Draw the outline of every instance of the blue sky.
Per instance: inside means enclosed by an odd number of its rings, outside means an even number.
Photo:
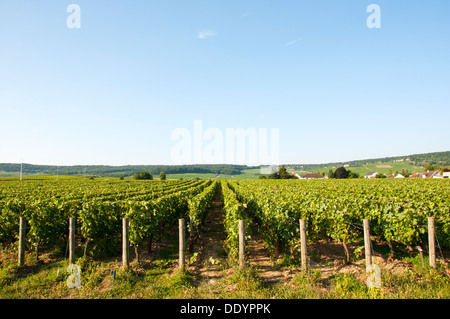
[[[450,2],[445,0],[421,1],[321,1],[204,0],[126,1],[22,1],[0,0],[0,162],[66,165],[106,164],[111,165],[142,164],[171,164],[171,150],[176,143],[170,136],[177,127],[193,131],[194,120],[201,120],[204,128],[216,128],[225,132],[226,128],[279,128],[279,158],[281,163],[319,163],[450,150]],[[369,29],[366,23],[368,16],[367,5],[377,3],[381,11],[381,28]],[[80,6],[81,28],[68,28],[66,7],[73,3]]]

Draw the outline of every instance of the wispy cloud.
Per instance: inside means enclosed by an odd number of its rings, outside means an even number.
[[[211,30],[203,30],[198,33],[197,38],[201,39],[205,39],[207,38],[216,36],[218,34],[215,31]]]
[[[298,39],[285,43],[284,46],[289,46],[294,44],[304,39],[302,38],[298,38]]]

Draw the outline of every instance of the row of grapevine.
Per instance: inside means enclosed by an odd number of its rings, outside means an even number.
[[[21,183],[14,181],[0,182],[0,190],[3,196],[0,200],[0,242],[14,240],[18,235],[18,216],[24,216],[31,220],[33,214],[46,210],[47,206],[52,207],[57,206],[62,208],[59,219],[66,219],[73,216],[82,209],[83,203],[99,200],[106,201],[121,201],[126,199],[141,200],[149,200],[180,191],[193,187],[202,183],[195,181],[159,181],[113,182],[98,181],[71,180],[63,181],[28,181]]]
[[[245,224],[248,225],[249,221],[246,211],[247,206],[239,201],[234,191],[227,182],[222,182],[222,197],[224,216],[225,214],[224,223],[225,229],[227,236],[226,248],[230,257],[236,259],[238,255],[239,251],[238,249],[239,245],[239,231],[238,224],[239,220],[244,220]]]
[[[169,180],[165,181],[120,181],[98,180],[98,181],[70,179],[57,181],[50,180],[42,181],[26,181],[22,182],[14,181],[0,181],[0,206],[2,201],[12,199],[17,199],[23,201],[32,201],[38,198],[47,198],[73,200],[85,200],[98,197],[107,198],[111,200],[116,200],[143,195],[158,193],[178,187],[186,187],[199,182],[194,180],[188,181]]]
[[[189,215],[192,219],[194,229],[198,229],[204,222],[206,215],[212,207],[214,195],[215,195],[217,187],[219,186],[219,181],[214,181],[211,185],[205,188],[203,192],[188,200],[188,204],[189,210],[188,208]]]
[[[416,245],[422,241],[427,230],[427,217],[431,216],[435,217],[438,237],[441,244],[450,245],[450,184],[446,181],[397,181],[384,181],[363,180],[347,181],[327,180],[317,181],[283,180],[271,181],[236,181],[230,182],[240,201],[247,204],[249,213],[260,225],[264,241],[270,246],[278,249],[295,244],[298,239],[298,219],[306,219],[308,226],[308,239],[313,240],[326,237],[334,239],[345,244],[354,241],[360,234],[360,226],[363,219],[369,218],[373,234],[390,243],[396,242],[406,245]]]
[[[206,189],[211,188],[212,181],[204,181],[197,186],[181,191],[164,196],[152,201],[138,201],[130,200],[126,201],[125,208],[128,212],[123,216],[129,218],[130,224],[130,244],[137,245],[143,243],[147,238],[150,242],[158,236],[161,228],[167,224],[171,225],[175,223],[178,218],[185,217],[189,210],[189,201],[200,194]]]
[[[154,192],[154,187],[147,195],[140,192],[135,197],[131,196],[127,199],[111,200],[109,196],[90,196],[81,198],[77,195],[76,199],[48,197],[42,196],[42,199],[20,199],[16,197],[8,199],[4,197],[1,201],[0,212],[0,242],[15,240],[18,235],[18,216],[24,216],[28,222],[28,229],[27,240],[36,247],[54,245],[60,238],[64,238],[67,234],[69,217],[75,217],[80,234],[87,244],[92,243],[101,250],[116,249],[120,245],[121,219],[127,216],[130,220],[130,242],[137,246],[145,240],[151,240],[157,236],[159,230],[166,224],[172,223],[179,217],[187,213],[189,200],[201,192],[210,185],[212,181],[194,181],[183,183],[168,183],[171,187],[159,187],[159,193]]]

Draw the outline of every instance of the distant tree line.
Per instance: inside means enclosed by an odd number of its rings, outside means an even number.
[[[442,166],[437,164],[432,164],[428,163],[424,166],[424,170],[427,171],[431,171],[442,170],[446,168],[446,166]]]
[[[133,175],[133,179],[138,180],[153,180],[153,176],[148,172],[139,172],[141,173],[137,173]]]
[[[281,165],[278,171],[271,174],[267,177],[264,175],[260,175],[259,178],[262,179],[267,179],[265,178],[272,179],[290,179],[294,178],[293,176],[288,173],[286,168],[285,165]]]
[[[358,178],[360,177],[358,173],[354,172],[350,171],[352,170],[347,170],[345,167],[341,166],[342,167],[338,167],[334,172],[332,171],[334,170],[330,169],[327,175],[329,179],[345,179]],[[324,175],[324,173],[321,174]]]
[[[137,172],[148,172],[153,175],[157,175],[161,172],[165,172],[165,174],[202,173],[208,173],[232,175],[239,175],[243,169],[248,169],[249,167],[245,165],[219,164],[207,164],[185,165],[136,165],[118,166],[96,165],[57,166],[47,165],[41,165],[23,164],[23,172],[26,174],[33,174],[56,175],[58,171],[58,175],[77,175],[110,176],[114,177],[125,176],[132,176]],[[0,171],[9,172],[20,172],[20,164],[0,163]]]
[[[141,172],[133,175],[133,179],[138,180],[153,180],[153,176],[151,173],[147,172]],[[160,180],[166,180],[166,176],[165,172],[160,172],[159,176]]]
[[[163,172],[167,174],[200,173],[207,173],[233,175],[241,174],[242,170],[251,168],[245,165],[219,164],[170,165],[133,165],[119,166],[97,165],[82,165],[68,166],[42,165],[23,164],[23,174],[35,174],[56,175],[57,171],[61,175],[80,175],[103,176],[111,176],[115,177],[124,176],[132,176],[137,172],[148,172],[155,176]],[[417,166],[425,166],[425,170],[436,170],[441,169],[450,165],[450,151],[440,152],[410,155],[398,157],[390,157],[353,161],[345,162],[353,167],[362,165],[366,163],[380,163],[409,158],[410,162]],[[300,169],[304,171],[317,171],[326,167],[334,166],[337,167],[343,165],[341,161],[340,163],[315,164],[297,164],[289,166],[295,169]],[[11,172],[15,173],[20,171],[20,163],[0,163],[0,172]],[[277,172],[268,177],[271,178],[290,178],[291,175]]]
[[[428,163],[430,166],[437,165],[436,169],[429,169],[432,170],[437,170],[441,168],[443,168],[450,165],[450,151],[446,151],[448,152],[440,152],[421,154],[413,155],[409,156],[410,160],[416,164],[417,165],[422,165],[426,167]]]

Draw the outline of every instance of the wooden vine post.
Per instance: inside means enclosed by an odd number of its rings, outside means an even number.
[[[69,264],[74,264],[75,262],[75,218],[71,217],[69,220]]]
[[[239,220],[239,266],[241,270],[245,267],[245,227],[244,220]]]
[[[300,231],[301,251],[301,260],[302,270],[307,270],[308,266],[307,265],[307,247],[306,228],[306,223],[305,219],[300,219]]]
[[[123,218],[122,221],[122,260],[123,266],[125,269],[129,267],[129,219],[127,218]]]
[[[428,217],[428,231],[429,251],[429,265],[434,268],[436,267],[436,263],[435,244],[435,221],[434,217]]]
[[[24,264],[25,248],[25,244],[26,224],[26,218],[24,217],[20,217],[19,222],[19,243],[18,262],[19,266],[25,265]]]
[[[185,220],[186,219],[183,218],[179,219],[179,268],[180,270],[184,270],[185,266],[185,253],[186,249],[185,236]]]
[[[369,272],[372,264],[371,244],[370,239],[370,233],[369,222],[368,218],[363,220],[364,232],[364,238],[365,252],[366,268],[366,272]]]

